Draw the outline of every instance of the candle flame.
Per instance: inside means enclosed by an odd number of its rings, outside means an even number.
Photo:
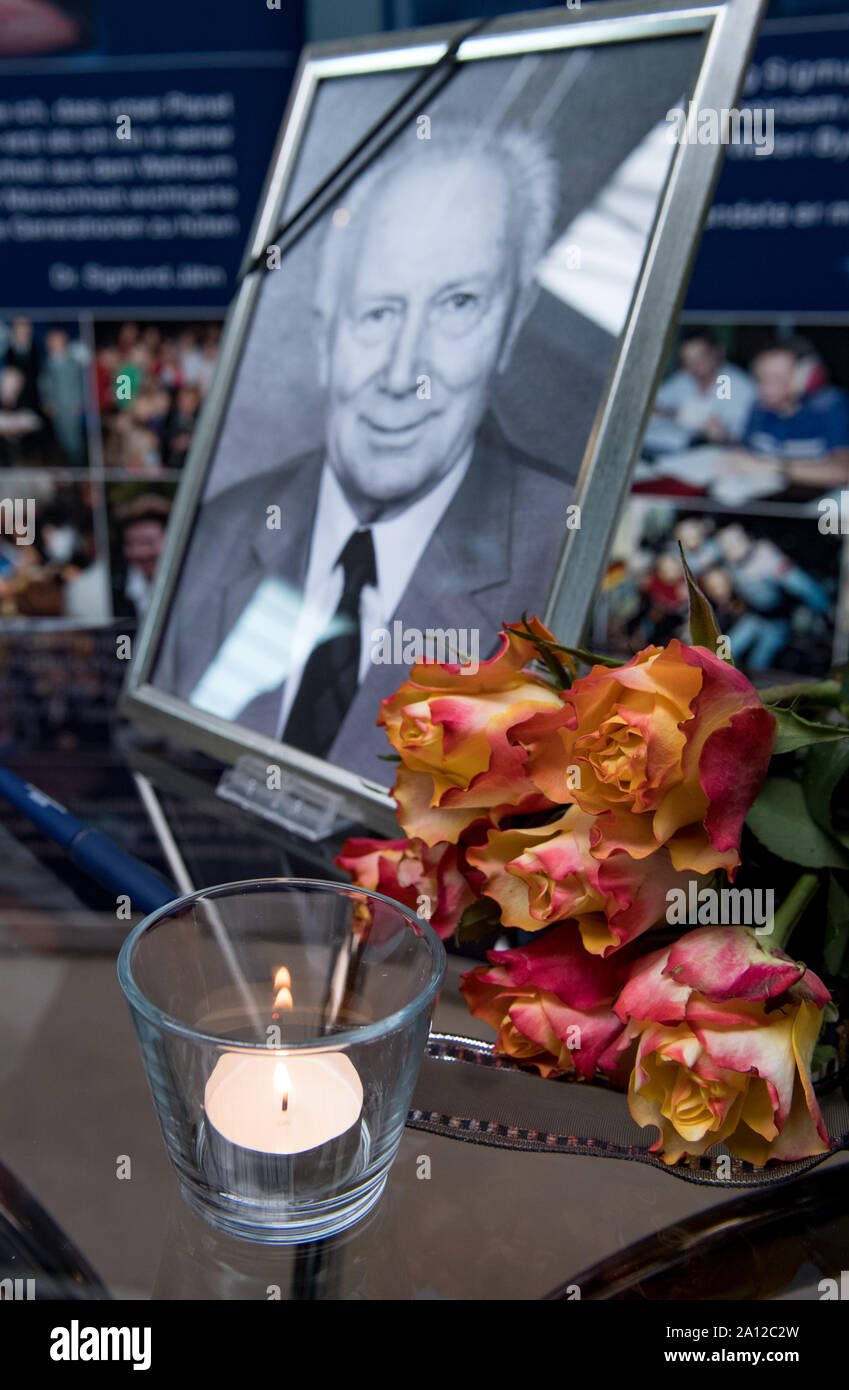
[[[273,982],[275,990],[285,986],[291,989],[291,976],[287,967],[283,965],[276,970],[274,975]]]
[[[273,1081],[274,1090],[280,1095],[281,1111],[285,1114],[288,1109],[289,1103],[291,1084],[289,1073],[284,1063],[280,1062],[275,1067]]]

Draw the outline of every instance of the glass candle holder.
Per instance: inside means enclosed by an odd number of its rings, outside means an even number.
[[[445,971],[445,949],[431,926],[393,900],[358,888],[311,880],[268,879],[221,885],[188,895],[152,913],[130,933],[119,954],[118,973],[138,1034],[143,1062],[169,1155],[187,1203],[220,1230],[267,1243],[290,1243],[340,1233],[366,1214],[378,1200],[399,1145],[428,1036],[431,1016]]]

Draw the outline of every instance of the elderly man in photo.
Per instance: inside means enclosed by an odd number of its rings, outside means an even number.
[[[224,490],[201,510],[155,675],[155,683],[203,709],[385,782],[377,755],[386,749],[375,723],[380,701],[395,689],[405,671],[374,660],[374,634],[401,620],[406,631],[464,629],[477,633],[487,656],[500,623],[543,607],[565,529],[571,489],[562,471],[528,455],[507,439],[488,407],[536,296],[535,269],[552,240],[558,198],[556,165],[539,139],[517,129],[489,134],[435,120],[432,140],[418,142],[413,134],[373,165],[345,194],[326,233],[315,296],[319,370],[327,401],[324,448]]]

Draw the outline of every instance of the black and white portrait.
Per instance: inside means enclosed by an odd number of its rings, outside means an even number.
[[[570,500],[672,158],[664,118],[687,88],[699,58],[697,39],[673,37],[468,63],[278,262],[271,251],[153,668],[153,684],[194,707],[385,783],[385,739],[375,723],[381,700],[394,691],[417,656],[459,661],[473,670],[492,653],[501,623],[543,611],[570,517]],[[409,71],[352,75],[319,84],[283,212],[295,210],[412,79]]]

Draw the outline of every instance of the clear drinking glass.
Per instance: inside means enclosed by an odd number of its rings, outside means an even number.
[[[130,933],[119,954],[118,975],[133,1016],[145,1069],[167,1148],[187,1202],[217,1228],[266,1243],[288,1243],[337,1233],[361,1218],[378,1200],[401,1138],[445,968],[445,947],[429,925],[394,901],[358,888],[312,880],[267,879],[221,885],[185,896],[151,914]]]

